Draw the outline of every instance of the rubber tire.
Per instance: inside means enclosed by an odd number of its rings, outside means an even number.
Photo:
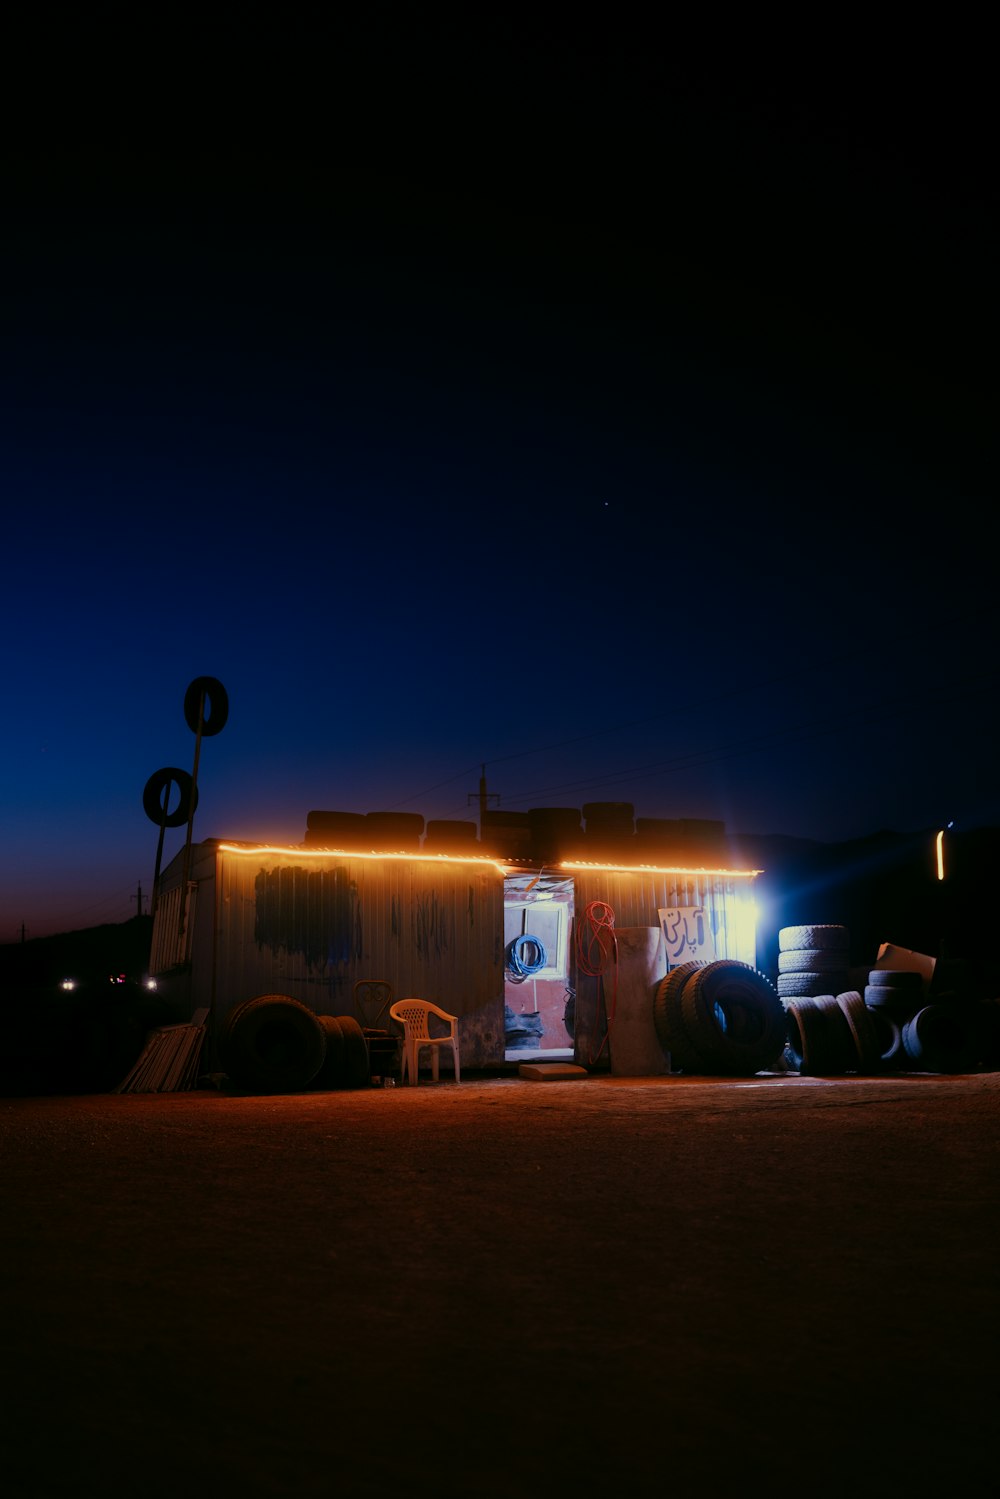
[[[857,1070],[866,1073],[878,1071],[882,1060],[881,1044],[873,1021],[860,992],[856,990],[849,990],[835,996],[836,1001],[846,1019],[851,1032],[858,1062]]]
[[[800,1075],[819,1076],[838,1075],[849,1069],[847,1064],[853,1059],[853,1045],[849,1027],[833,995],[805,997],[794,1000],[788,1005],[789,1026],[789,1041],[787,1049],[800,1058]],[[798,1034],[792,1029],[796,1024]]]
[[[852,1030],[843,1009],[839,1004],[834,993],[817,997],[814,1001],[819,1009],[826,1032],[825,1053],[829,1070],[833,1074],[860,1071],[860,1061]]]
[[[655,990],[653,1006],[654,1023],[662,1048],[669,1054],[672,1069],[699,1075],[704,1072],[704,1060],[688,1037],[681,1012],[681,995],[686,984],[695,972],[707,966],[707,960],[695,960],[681,965],[667,974]]]
[[[307,1006],[286,995],[265,995],[251,999],[240,1007],[227,1029],[223,1051],[223,1065],[233,1086],[244,1090],[265,1093],[297,1092],[308,1088],[322,1068],[326,1051],[326,1035],[317,1017]]]
[[[923,976],[915,970],[901,970],[879,969],[868,970],[868,984],[875,986],[884,986],[915,991],[921,991],[923,987]]]
[[[781,928],[778,934],[779,951],[785,952],[794,950],[813,949],[835,950],[847,953],[849,949],[849,932],[847,927],[842,925],[830,924],[826,925],[800,925]]]
[[[793,1000],[785,1005],[786,1019],[786,1041],[784,1052],[786,1063],[793,1071],[801,1072],[804,1060],[804,1045],[803,1028],[800,1022],[800,1006],[805,1000]]]
[[[172,828],[184,825],[197,809],[198,791],[190,774],[175,767],[163,767],[148,778],[143,793],[143,808],[150,820],[159,827]],[[177,810],[164,817],[164,811],[170,800],[170,788],[176,782],[180,793],[180,800]]]
[[[222,683],[212,676],[204,676],[193,679],[186,692],[184,702],[185,721],[192,732],[197,733],[199,725],[199,710],[202,692],[211,708],[201,724],[202,737],[209,737],[219,733],[226,725],[229,710],[228,695]]]
[[[884,1010],[901,1024],[910,1018],[922,1005],[921,998],[911,993],[885,985],[866,985],[864,991],[864,999],[867,1006],[872,1009]]]
[[[898,1067],[903,1055],[902,1035],[900,1026],[886,1007],[873,1008],[866,1005],[878,1038],[882,1067]]]
[[[977,1061],[976,1048],[968,1028],[953,1007],[937,1004],[922,1007],[904,1026],[902,1032],[903,1045],[906,1055],[929,1071],[945,1073],[959,1073],[974,1070]]]
[[[340,1022],[345,1054],[345,1070],[346,1076],[345,1087],[355,1089],[369,1086],[371,1082],[370,1060],[368,1047],[361,1024],[351,1016],[341,1016]]]
[[[778,954],[778,974],[784,973],[844,971],[844,951],[836,950],[811,948],[782,951]]]
[[[824,1033],[821,1017],[813,999],[804,996],[789,1002],[786,1008],[787,1036],[786,1051],[802,1076],[821,1075],[825,1072]]]
[[[724,959],[711,962],[691,975],[681,994],[681,1011],[686,1031],[713,1073],[729,1076],[749,1076],[774,1067],[783,1054],[787,1033],[786,1012],[771,981],[750,965],[736,960]]]
[[[253,999],[261,996],[254,996],[237,1004],[223,1019],[220,1029],[220,1041],[224,1046],[240,1015],[247,1005],[253,1002]]]
[[[314,1088],[322,1090],[339,1090],[347,1087],[347,1067],[346,1048],[339,1016],[321,1015],[317,1017],[326,1037],[326,1052],[323,1064],[313,1083]]]
[[[835,992],[847,987],[849,969],[839,969],[822,972],[782,973],[777,975],[776,986],[778,995],[785,1000],[806,997],[814,997]]]

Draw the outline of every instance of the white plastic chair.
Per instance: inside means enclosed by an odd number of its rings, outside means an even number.
[[[460,1059],[458,1038],[456,1032],[457,1018],[431,1002],[411,997],[394,1002],[389,1009],[390,1017],[403,1025],[403,1034],[401,1082],[417,1085],[420,1053],[424,1048],[430,1048],[432,1076],[434,1082],[439,1081],[439,1060],[441,1049],[447,1046],[451,1050],[456,1082],[460,1082]],[[433,1016],[448,1026],[447,1033],[431,1035],[429,1028],[429,1016]]]

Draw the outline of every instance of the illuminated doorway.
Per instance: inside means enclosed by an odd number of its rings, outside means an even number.
[[[506,1061],[549,1060],[571,1060],[574,1055],[574,998],[572,952],[574,897],[573,878],[541,872],[506,876],[504,898],[504,941],[505,1057]]]

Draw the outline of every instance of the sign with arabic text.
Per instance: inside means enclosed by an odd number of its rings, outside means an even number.
[[[710,962],[715,960],[715,949],[713,936],[705,907],[661,908],[658,912],[665,945],[668,969],[687,962],[696,961]]]

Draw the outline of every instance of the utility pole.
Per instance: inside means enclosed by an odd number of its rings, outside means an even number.
[[[141,916],[143,913],[143,898],[141,886],[141,881],[139,881],[137,887],[137,894],[130,899],[135,900],[137,905],[137,915]]]
[[[470,805],[478,799],[479,813],[479,834],[481,844],[486,838],[486,814],[490,804],[497,806],[500,800],[499,794],[488,793],[485,770],[485,764],[482,763],[478,794],[469,792],[467,800]]]

